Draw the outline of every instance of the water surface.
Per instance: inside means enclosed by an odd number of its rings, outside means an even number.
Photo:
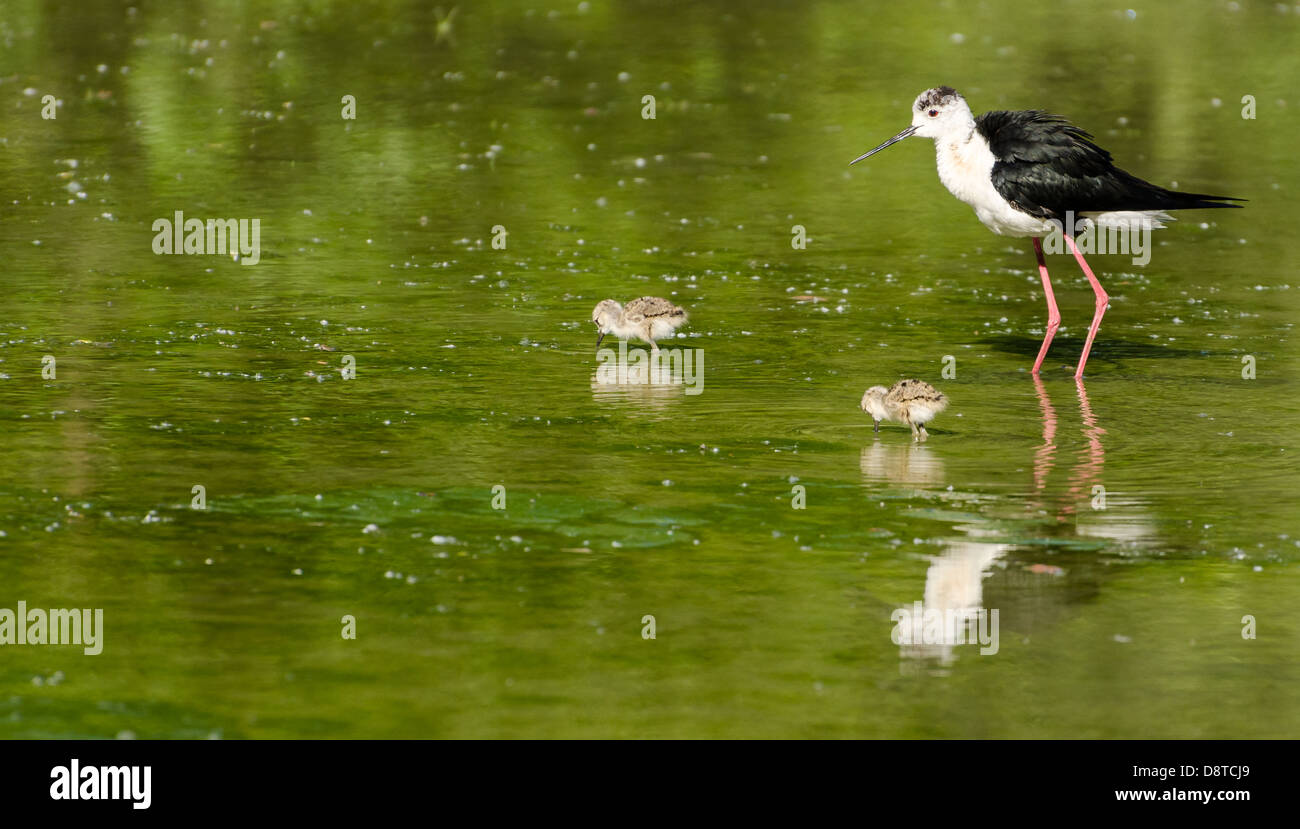
[[[1300,10],[1268,4],[1067,4],[595,3],[463,3],[456,10],[368,2],[14,5],[0,25],[3,301],[0,336],[0,606],[104,608],[105,650],[17,646],[0,649],[0,734],[11,737],[1300,737],[1296,355],[1297,260],[1289,218],[1300,167],[1294,153]],[[1250,198],[1247,210],[1193,212],[1159,235],[1149,265],[1101,255],[1092,264],[1113,298],[1082,386],[1071,377],[1092,310],[1092,291],[1069,256],[1049,257],[1064,322],[1038,383],[1029,374],[1046,319],[1029,241],[994,237],[938,184],[930,142],[913,139],[850,169],[846,162],[906,126],[913,96],[938,82],[959,87],[975,109],[1050,108],[1089,128],[1126,168],[1163,185]],[[703,388],[599,385],[590,312],[598,300],[651,294],[688,306],[693,319],[672,346],[705,352]],[[152,223],[179,210],[198,218],[260,218],[261,262],[249,268],[226,256],[154,256]],[[895,645],[890,614],[915,602],[999,611],[999,648]],[[953,401],[920,446],[896,423],[876,433],[856,405],[865,387],[907,376],[935,382]],[[56,120],[39,117],[45,93],[61,99]],[[356,617],[357,639],[341,638],[342,616]],[[356,119],[342,119],[342,95],[356,97]]]

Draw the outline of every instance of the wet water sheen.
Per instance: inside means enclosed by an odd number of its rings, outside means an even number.
[[[432,8],[366,3],[19,4],[0,23],[3,302],[0,317],[0,607],[103,608],[104,648],[0,646],[0,735],[15,737],[1300,737],[1296,341],[1300,288],[1292,228],[1300,9],[1248,3],[1138,3],[1130,14],[1103,4],[884,3],[867,14],[839,3],[593,3],[463,3],[447,25]],[[846,162],[905,127],[914,94],[940,82],[959,87],[975,109],[1050,108],[1089,128],[1126,168],[1165,186],[1250,198],[1247,210],[1193,212],[1159,235],[1147,266],[1113,254],[1091,259],[1112,300],[1083,385],[1071,378],[1092,309],[1091,289],[1069,256],[1049,256],[1064,322],[1038,383],[1029,373],[1046,320],[1029,241],[994,237],[938,184],[931,143],[914,138],[849,169]],[[590,311],[599,299],[663,295],[692,312],[674,347],[703,350],[702,387],[599,384]],[[226,256],[154,256],[152,222],[180,210],[195,218],[260,218],[261,261],[250,268]],[[906,376],[936,383],[953,401],[920,445],[897,423],[875,433],[857,405],[865,387]],[[918,603],[998,611],[999,647],[894,643],[892,612]],[[62,100],[55,120],[39,117],[44,93]],[[341,96],[356,96],[356,119],[341,119]],[[343,615],[356,617],[356,640],[341,637]]]

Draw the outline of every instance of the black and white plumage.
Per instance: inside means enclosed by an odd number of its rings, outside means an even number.
[[[921,92],[913,104],[911,126],[851,163],[862,160],[910,136],[933,138],[940,181],[955,197],[972,207],[980,221],[997,235],[1033,238],[1049,312],[1048,329],[1032,371],[1037,375],[1060,321],[1039,238],[1058,231],[1088,278],[1096,297],[1094,317],[1074,376],[1080,378],[1109,299],[1072,239],[1080,223],[1132,231],[1164,227],[1171,210],[1238,207],[1236,198],[1174,191],[1147,182],[1117,167],[1108,152],[1096,145],[1086,132],[1058,116],[1039,111],[992,111],[975,118],[964,98],[951,87],[941,86]]]
[[[1040,111],[991,111],[974,118],[964,98],[951,87],[936,87],[921,94],[914,103],[912,125],[885,143],[855,160],[853,164],[908,136],[929,137],[935,140],[937,164],[941,181],[954,196],[971,206],[984,224],[999,235],[1023,237],[1047,235],[1054,227],[1049,220],[1065,223],[1069,213],[1107,227],[1161,227],[1168,210],[1240,206],[1228,203],[1239,199],[1173,191],[1151,184],[1115,166],[1109,153],[1095,144],[1088,133],[1058,116]]]
[[[1091,135],[1060,117],[1041,111],[990,111],[975,118],[975,130],[986,141],[995,160],[990,175],[995,190],[1015,208],[1040,218],[1053,218],[1063,222],[1071,210],[1078,216],[1113,212],[1235,207],[1230,198],[1168,190],[1143,180],[1113,165],[1111,154],[1094,143]]]

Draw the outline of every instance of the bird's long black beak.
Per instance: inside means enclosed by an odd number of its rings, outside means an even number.
[[[605,334],[602,330],[599,334],[597,342],[595,347],[599,348]]]
[[[898,134],[875,148],[853,160],[850,165],[855,164],[912,135],[918,128],[915,126],[910,126]]]

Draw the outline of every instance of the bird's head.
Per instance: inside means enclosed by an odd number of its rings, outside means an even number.
[[[912,115],[912,123],[913,135],[935,139],[943,137],[951,132],[968,131],[973,124],[973,116],[969,107],[962,95],[950,87],[942,86],[929,89],[919,95],[913,104]]]
[[[926,90],[917,97],[913,105],[911,125],[897,135],[851,162],[856,163],[910,136],[940,139],[950,134],[967,132],[973,127],[974,119],[970,109],[964,98],[955,90],[945,85]]]
[[[873,386],[866,390],[862,398],[860,406],[863,411],[871,415],[874,420],[878,421],[887,419],[887,412],[883,401],[889,389],[883,386]]]
[[[604,336],[613,330],[622,312],[622,306],[617,302],[611,299],[606,299],[596,305],[592,314],[592,320],[599,332],[597,347],[599,347]]]

